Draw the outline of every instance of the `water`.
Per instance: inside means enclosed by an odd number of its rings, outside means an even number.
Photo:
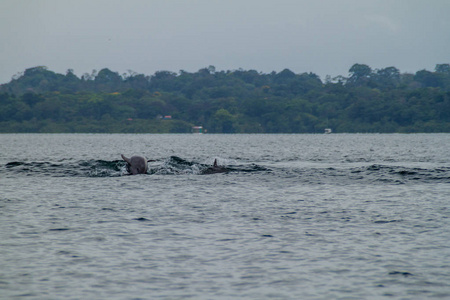
[[[450,298],[450,134],[380,135],[376,134],[286,135],[101,135],[94,134],[54,135],[0,134],[0,299],[375,299],[382,298],[403,299]],[[120,158],[121,153],[129,156],[137,154],[154,160],[147,175],[126,176],[125,164]],[[229,172],[217,174],[204,174],[215,158]]]

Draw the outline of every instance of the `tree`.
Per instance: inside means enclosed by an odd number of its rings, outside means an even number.
[[[121,82],[122,81],[122,77],[116,72],[113,72],[107,68],[103,68],[105,69],[100,70],[96,77],[95,76],[95,81],[96,83],[105,84],[112,83],[116,84]]]
[[[254,70],[216,71],[211,67],[202,69],[194,73],[161,71],[151,77],[132,72],[124,77],[108,69],[103,69],[93,77],[89,75],[80,80],[69,70],[65,75],[57,74],[42,67],[27,69],[22,76],[0,86],[0,132],[186,132],[194,125],[202,125],[210,132],[221,132],[225,133],[244,132],[288,133],[295,132],[321,132],[328,127],[341,132],[435,132],[450,131],[450,68],[448,64],[437,65],[434,73],[422,69],[415,74],[402,74],[393,66],[373,71],[368,65],[356,64],[349,71],[352,79],[341,77],[335,80],[328,77],[325,86],[318,76],[312,73],[295,74],[287,69],[277,73],[262,74]],[[157,120],[156,115],[172,115],[172,120]]]
[[[217,110],[215,114],[214,115],[214,121],[218,132],[227,133],[233,133],[236,131],[235,130],[233,126],[234,119],[235,119],[233,115],[228,112],[227,110],[222,108],[222,109]]]
[[[396,87],[400,82],[400,72],[397,68],[393,67],[388,67],[383,69],[377,70],[375,78],[377,83],[383,87],[390,87],[388,88]]]
[[[421,71],[416,72],[414,79],[425,87],[437,87],[441,86],[442,83],[441,78],[438,74],[425,70],[421,70]]]
[[[26,103],[28,106],[32,107],[39,102],[43,101],[44,100],[42,96],[34,93],[27,93],[22,96],[22,101]]]
[[[95,86],[97,90],[97,91],[116,92],[122,86],[123,80],[121,76],[120,76],[118,72],[114,72],[108,69],[109,68],[105,68],[101,70],[100,70],[94,80]]]
[[[348,83],[352,85],[364,85],[368,83],[371,75],[372,75],[372,69],[368,66],[364,64],[354,64],[349,70],[350,76],[348,79]]]
[[[150,79],[150,88],[154,91],[163,90],[168,91],[172,91],[176,90],[176,86],[175,81],[176,83],[177,74],[173,72],[167,71],[157,71]]]
[[[275,75],[275,80],[278,82],[284,81],[292,79],[294,79],[296,75],[295,74],[295,73],[288,69],[287,69],[282,70],[282,71]]]
[[[435,68],[435,71],[438,73],[443,73],[449,75],[450,75],[450,64],[437,64]]]

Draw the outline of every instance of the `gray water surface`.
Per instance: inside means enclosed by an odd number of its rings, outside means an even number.
[[[381,298],[404,299],[450,298],[450,134],[383,135],[379,134],[283,135],[202,135],[4,134],[0,139],[0,299],[376,299]],[[121,153],[128,155],[138,154],[154,160],[147,175],[127,176]],[[216,160],[227,169],[226,173],[204,175],[202,171]]]

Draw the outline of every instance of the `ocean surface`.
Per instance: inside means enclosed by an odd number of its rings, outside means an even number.
[[[0,142],[0,299],[381,299],[450,299],[450,134],[211,135],[93,134],[1,134]],[[152,160],[148,174],[129,176],[120,155],[140,155]],[[206,172],[216,159],[226,172],[214,174]]]

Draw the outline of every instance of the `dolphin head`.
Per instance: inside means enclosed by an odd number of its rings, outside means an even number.
[[[144,174],[147,172],[148,166],[147,161],[144,157],[138,156],[133,156],[130,158],[128,158],[123,155],[121,155],[122,159],[127,162],[127,170],[130,174],[134,175],[139,174]]]

